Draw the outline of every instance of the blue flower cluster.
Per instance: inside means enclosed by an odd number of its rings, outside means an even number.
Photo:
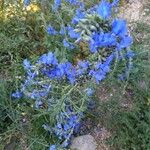
[[[106,78],[107,73],[111,72],[110,71],[110,69],[111,63],[114,57],[114,54],[111,54],[106,60],[104,63],[100,62],[97,62],[95,66],[94,70],[90,70],[89,74],[96,80],[96,83],[98,83]]]
[[[49,85],[45,83],[41,85],[40,85],[42,81],[39,81],[45,78],[48,78],[49,82],[52,80],[63,80],[68,81],[72,84],[75,84],[76,82],[80,82],[81,78],[85,76],[84,75],[96,80],[97,83],[102,80],[105,79],[106,75],[110,70],[110,65],[114,57],[114,55],[113,54],[108,57],[104,63],[100,62],[94,63],[87,61],[82,61],[80,60],[76,66],[73,65],[69,62],[62,63],[58,63],[58,61],[52,52],[47,53],[49,54],[44,54],[42,55],[34,66],[32,66],[28,60],[24,60],[24,67],[27,72],[27,77],[24,83],[23,85],[22,83],[21,93],[17,92],[12,94],[13,97],[20,98],[23,92],[26,96],[27,96],[33,99],[37,100],[41,102],[42,97],[45,97],[49,93],[51,89],[51,85]],[[27,92],[26,89],[31,86],[32,86],[32,88],[35,86],[37,87],[37,85],[41,87],[39,90],[35,89],[34,90],[32,89],[32,92]],[[40,77],[42,79],[39,79],[39,75]]]
[[[113,6],[114,7],[118,6],[120,0],[114,0],[112,1],[114,2],[110,3],[105,0],[102,0],[100,4],[96,7],[96,11],[100,16],[101,17],[104,19],[109,19],[111,16]]]
[[[78,132],[78,130],[80,126],[80,121],[83,116],[83,113],[79,112],[81,113],[75,113],[71,107],[66,106],[66,110],[65,112],[61,112],[57,117],[56,115],[56,124],[52,129],[49,125],[45,124],[44,123],[43,128],[51,133],[53,133],[58,137],[61,142],[61,145],[60,143],[59,147],[63,148],[67,147],[70,143],[71,137],[73,136],[74,132]],[[51,149],[55,147],[56,148],[57,146],[55,145],[51,145],[50,147]]]
[[[90,87],[81,86],[86,82],[96,83],[98,84],[105,79],[107,75],[111,70],[114,60],[121,61],[120,56],[125,56],[125,59],[130,60],[127,68],[131,69],[132,65],[131,61],[134,54],[130,49],[130,45],[132,44],[132,39],[128,32],[126,21],[121,19],[114,19],[110,16],[113,10],[113,7],[118,5],[119,0],[114,0],[111,4],[107,1],[103,0],[97,5],[87,10],[85,10],[84,4],[78,1],[74,0],[67,0],[65,1],[74,5],[79,6],[76,11],[75,15],[72,19],[70,24],[60,26],[60,30],[58,31],[53,27],[50,24],[46,29],[49,36],[62,36],[61,42],[65,49],[71,50],[78,46],[81,41],[89,46],[89,54],[84,60],[79,60],[76,64],[71,62],[67,60],[63,61],[55,56],[55,53],[49,52],[40,56],[36,62],[32,64],[29,60],[25,59],[23,63],[24,68],[26,72],[26,78],[24,82],[21,86],[21,89],[12,94],[13,97],[18,98],[24,95],[30,98],[35,100],[35,109],[44,108],[44,104],[46,101],[52,105],[51,98],[56,90],[54,86],[56,84],[62,88],[60,85],[62,84],[74,86],[78,85],[82,90],[87,97],[91,98],[93,94],[93,89]],[[75,112],[72,107],[67,105],[64,111],[57,115],[56,119],[56,123],[53,128],[46,124],[43,125],[44,129],[50,132],[55,134],[61,142],[61,147],[67,147],[69,143],[72,136],[79,124],[80,119],[82,118],[82,114]],[[75,29],[82,21],[88,19],[86,18],[89,14],[98,16],[103,24],[101,25],[107,24],[108,28],[107,31],[103,29],[105,27],[101,26],[99,31],[100,22],[93,23],[98,27],[93,29],[88,35],[90,36],[88,42],[84,41],[81,37],[83,31],[77,32]],[[61,6],[62,0],[54,0],[54,10],[58,10]],[[108,53],[104,60],[100,60],[100,53],[104,50]],[[57,145],[55,144],[50,146],[49,150],[53,150],[57,149]],[[25,5],[28,5],[27,1]],[[64,103],[66,106],[66,101]]]
[[[56,79],[60,80],[61,79],[65,79],[67,78],[70,82],[71,83],[73,84],[75,81],[75,69],[73,65],[69,62],[62,63],[58,63],[58,60],[57,60],[52,52],[47,53],[49,54],[45,54],[40,57],[38,63],[37,61],[37,65],[39,64],[41,66],[40,70],[43,75],[49,77],[49,79]]]
[[[112,47],[112,49],[116,50],[120,50],[124,49],[128,47],[132,44],[132,39],[128,33],[127,24],[126,26],[126,21],[121,19],[113,19],[111,18],[112,8],[118,4],[119,0],[115,0],[111,3],[108,2],[104,0],[101,1],[103,2],[101,2],[92,9],[88,10],[86,10],[82,8],[77,8],[75,16],[72,19],[72,27],[71,25],[69,25],[66,27],[61,27],[61,29],[58,33],[52,26],[49,26],[47,29],[48,34],[53,35],[59,34],[64,35],[65,33],[69,36],[68,38],[74,39],[76,42],[77,43],[82,39],[81,36],[82,33],[78,32],[78,34],[73,26],[79,24],[80,24],[80,20],[85,19],[86,19],[86,15],[90,13],[91,14],[97,14],[104,22],[110,20],[109,28],[110,28],[108,32],[106,32],[102,30],[96,32],[96,31],[93,32],[91,38],[90,36],[89,47],[91,52],[93,53],[97,52],[100,48],[107,47]],[[69,40],[64,39],[63,42],[64,46],[68,49],[73,49],[76,47],[71,43],[67,41]],[[56,1],[55,1],[55,2],[59,3]],[[72,3],[74,2],[72,1],[71,1]]]
[[[108,19],[111,15],[111,4],[108,2],[101,0],[103,1],[99,4],[101,5],[98,5],[97,9],[97,13],[104,19]]]
[[[101,48],[104,47],[109,47],[116,46],[117,42],[117,40],[115,36],[116,35],[114,35],[110,33],[94,33],[92,38],[90,42],[90,51],[93,53],[98,51],[100,47]]]
[[[18,91],[12,95],[18,99],[24,93],[33,99],[37,99],[39,96],[39,102],[41,105],[41,97],[45,97],[48,93],[50,89],[47,84],[39,90],[34,90],[27,94],[25,88],[32,85],[36,85],[39,83],[34,81],[39,76],[48,77],[50,81],[54,79],[59,80],[63,80],[68,81],[72,84],[81,80],[83,76],[88,76],[89,79],[94,79],[98,83],[106,78],[107,73],[111,72],[111,65],[114,59],[116,58],[115,53],[119,53],[123,50],[129,48],[132,42],[132,38],[128,35],[128,31],[125,20],[115,19],[110,24],[110,31],[106,33],[102,31],[93,32],[91,36],[91,40],[89,42],[89,46],[91,54],[87,60],[79,61],[77,65],[75,66],[71,63],[67,61],[60,64],[57,59],[52,52],[42,55],[33,67],[28,60],[24,60],[24,67],[27,72],[27,78],[22,86],[20,95]],[[73,27],[69,24],[67,27],[61,26],[61,30],[59,32],[54,29],[50,24],[47,28],[48,34],[53,35],[59,34],[64,35],[67,31],[69,38],[76,40],[80,37],[80,33],[76,33]],[[103,0],[99,5],[95,7],[94,11],[91,11],[91,13],[97,13],[101,17],[102,17],[104,21],[110,17],[111,13],[112,4]],[[101,60],[96,59],[96,62],[90,61],[90,57],[94,54],[99,52],[103,48],[111,48],[112,50],[111,54],[110,54],[103,63]],[[76,15],[72,20],[73,24],[78,24],[86,15],[86,11],[84,12],[77,8]],[[63,39],[63,45],[68,49],[73,49],[74,45],[67,40]],[[62,2],[57,0],[54,3],[58,5]],[[117,4],[117,1],[112,2]]]

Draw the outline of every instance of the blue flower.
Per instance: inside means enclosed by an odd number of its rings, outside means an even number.
[[[112,61],[113,61],[114,56],[113,52],[109,57],[107,57],[105,62],[101,63],[102,62],[98,62],[95,66],[93,70],[90,70],[89,75],[93,77],[96,81],[96,83],[98,83],[106,78],[107,73],[110,72],[110,66]]]
[[[57,128],[62,129],[62,125],[59,123],[57,123]]]
[[[72,64],[70,62],[66,62],[64,70],[67,78],[69,80],[71,84],[75,84],[74,83],[76,79],[75,74],[76,76],[76,71]]]
[[[62,77],[66,74],[65,73],[62,63],[61,65],[60,63],[56,69],[56,73],[55,74],[58,79],[64,78]]]
[[[70,129],[72,127],[67,124],[64,125],[64,130],[66,131]]]
[[[111,4],[110,3],[103,0],[102,1],[98,6],[97,9],[97,13],[104,19],[108,19],[111,15]]]
[[[109,33],[104,33],[106,34],[100,34],[100,38],[98,42],[99,47],[103,46],[104,47],[111,46],[115,46],[117,42],[116,41],[116,37],[113,35]],[[102,37],[101,38],[101,36],[102,36]]]
[[[67,77],[71,84],[74,84],[76,80],[75,74],[75,70],[72,70],[67,73]]]
[[[89,47],[91,53],[93,53],[97,52],[98,48],[98,44],[93,40],[90,40]]]
[[[56,10],[61,6],[61,0],[54,0],[54,4],[53,9]]]
[[[49,65],[57,65],[57,60],[53,53],[51,52],[47,53],[49,54],[43,54],[39,59],[38,63],[41,63]]]
[[[47,28],[47,33],[50,35],[56,35],[57,33],[57,32],[50,24]]]
[[[66,106],[65,111],[66,112],[60,112],[60,114],[56,116],[56,120],[57,122],[55,126],[51,128],[47,125],[43,125],[43,127],[46,131],[50,131],[54,133],[58,138],[59,139],[63,142],[62,143],[60,146],[62,148],[66,148],[70,143],[71,138],[74,133],[75,129],[77,133],[77,129],[79,129],[79,121],[83,115],[82,113],[76,113],[74,112],[72,107],[70,106]]]
[[[39,109],[43,104],[44,103],[40,100],[36,100],[35,103],[35,108]]]
[[[30,60],[29,62],[26,58],[23,62],[23,65],[25,70],[29,70],[31,67],[31,65]]]
[[[65,39],[64,38],[63,43],[64,47],[72,49],[74,49],[74,45],[70,43]]]
[[[21,91],[24,92],[29,85],[31,85],[34,79],[37,75],[37,72],[32,72],[29,70],[27,70],[27,78],[25,80],[24,84],[22,84]]]
[[[72,22],[73,24],[77,24],[80,20],[81,19],[85,17],[85,13],[83,12],[79,9],[77,9],[76,11],[76,15],[77,16],[73,17]]]
[[[51,145],[49,149],[50,150],[56,150],[56,145]]]
[[[98,48],[102,47],[106,47],[115,46],[117,43],[116,38],[113,34],[109,33],[102,33],[98,34],[100,33],[96,33],[94,34],[93,35],[92,40],[90,42],[90,50],[91,52],[95,52],[99,49]]]
[[[20,98],[23,96],[23,93],[19,91],[14,92],[16,93],[12,93],[12,97],[19,99]]]
[[[65,27],[63,26],[61,26],[61,28],[59,32],[61,35],[65,35]]]
[[[84,10],[85,9],[85,5],[84,2],[79,2],[79,6],[81,10]]]
[[[78,39],[80,37],[80,33],[77,33],[75,32],[73,27],[69,26],[68,27],[68,33],[71,39],[72,38]]]
[[[126,57],[128,58],[132,58],[136,55],[135,54],[132,50],[128,50],[126,54]]]
[[[88,96],[92,96],[94,92],[94,90],[90,88],[88,88],[86,89],[86,93]]]
[[[31,92],[28,96],[33,99],[38,100],[36,99],[41,99],[43,97],[47,96],[48,92],[49,92],[50,88],[46,89],[38,90],[33,90],[33,92]]]
[[[76,115],[71,115],[69,119],[67,120],[69,125],[72,127],[75,127],[77,122],[78,122],[79,117]]]
[[[89,67],[89,62],[87,61],[79,61],[77,65],[76,70],[77,76],[83,75],[85,73]]]
[[[59,63],[56,71],[56,75],[61,78],[65,75],[65,72],[66,64],[64,63],[60,64]]]
[[[41,64],[47,64],[47,56],[48,55],[44,54],[40,56],[39,59],[38,63]]]
[[[97,71],[91,70],[89,73],[90,77],[91,76],[95,79],[97,84],[104,79],[105,79],[106,73],[104,73],[104,72],[99,70]]]
[[[118,49],[121,50],[121,49],[129,47],[132,43],[133,41],[131,37],[129,36],[124,36],[121,40],[118,46]]]
[[[89,66],[89,61],[81,61],[81,59],[78,63],[78,66],[82,67],[83,69],[87,70]]]
[[[29,6],[31,2],[31,0],[24,0],[23,2],[25,7]]]
[[[98,72],[94,72],[93,76],[95,79],[97,83],[98,83],[104,79],[105,79],[105,75],[107,75],[102,71],[96,71]]]
[[[96,65],[96,69],[100,69],[104,71],[103,72],[107,73],[111,70],[110,69],[109,65],[108,65],[104,63],[103,64],[101,63],[97,63]]]
[[[62,144],[61,146],[65,148],[71,143],[67,140],[65,140]]]
[[[71,45],[66,41],[68,40],[64,39],[63,42],[64,47],[69,47]]]
[[[114,57],[114,53],[111,54],[111,55],[107,57],[105,62],[103,63],[106,65],[111,65],[109,64],[113,61]]]
[[[118,36],[122,37],[126,35],[127,35],[127,30],[126,21],[125,20],[121,20],[115,19],[112,24],[112,32],[116,34]]]

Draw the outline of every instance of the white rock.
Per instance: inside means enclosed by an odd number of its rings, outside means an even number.
[[[143,2],[140,0],[131,0],[129,1],[131,2],[126,5],[122,7],[121,8],[120,10],[122,11],[119,13],[119,17],[122,18],[126,19],[128,22],[135,22],[140,20],[141,14],[143,10]]]
[[[93,136],[89,135],[83,135],[85,136],[80,136],[73,139],[72,142],[71,146],[70,147],[71,150],[96,150],[97,144]]]

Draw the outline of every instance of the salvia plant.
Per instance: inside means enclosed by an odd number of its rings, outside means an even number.
[[[49,42],[54,43],[55,47],[47,53],[40,56],[37,60],[32,63],[27,58],[22,62],[26,73],[25,79],[20,88],[11,95],[15,98],[20,98],[23,96],[31,99],[34,101],[34,105],[33,109],[39,109],[52,114],[55,119],[55,124],[51,125],[50,121],[43,123],[43,127],[49,134],[54,135],[58,139],[56,143],[51,143],[49,150],[51,150],[67,148],[74,133],[78,131],[81,119],[83,118],[85,110],[86,111],[94,93],[94,88],[96,84],[100,84],[108,75],[113,69],[117,62],[120,62],[126,60],[127,64],[123,73],[119,75],[119,78],[123,80],[127,77],[132,66],[132,58],[134,54],[130,48],[132,42],[132,38],[129,33],[127,26],[126,21],[115,17],[116,8],[119,1],[115,0],[111,3],[107,1],[103,0],[98,4],[88,9],[84,4],[84,3],[77,0],[67,0],[63,1],[59,0],[55,0],[52,6],[51,4],[52,11],[55,15],[64,16],[62,14],[66,8],[66,5],[74,6],[75,10],[69,14],[70,19],[70,23],[63,18],[61,24],[56,26],[52,25],[54,21],[48,23],[46,28],[47,34],[50,38]],[[24,1],[25,6],[29,5],[33,1]],[[83,56],[79,58],[78,54],[83,52]]]

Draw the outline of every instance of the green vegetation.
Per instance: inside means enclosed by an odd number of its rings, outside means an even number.
[[[51,116],[45,112],[37,112],[30,108],[34,104],[27,99],[15,100],[11,98],[11,93],[17,88],[19,88],[20,78],[24,73],[22,66],[23,59],[30,58],[34,61],[39,55],[45,53],[47,48],[52,48],[50,44],[44,41],[48,38],[45,35],[45,23],[42,17],[43,13],[38,11],[36,12],[28,12],[27,14],[21,13],[23,8],[19,7],[17,10],[16,14],[21,14],[4,19],[3,13],[5,12],[3,7],[1,11],[0,24],[0,95],[0,150],[7,149],[11,147],[16,150],[26,149],[28,148],[32,150],[42,150],[49,147],[49,140],[53,139],[49,136],[45,130],[41,129],[42,123]],[[108,127],[112,134],[112,139],[107,143],[111,143],[113,150],[150,150],[150,39],[150,26],[143,23],[138,23],[136,29],[131,33],[134,37],[134,43],[132,48],[136,54],[133,64],[133,69],[130,74],[130,77],[125,81],[119,81],[112,76],[107,80],[99,88],[105,88],[108,92],[100,94],[101,96],[96,101],[98,106],[96,111],[95,116],[91,115],[96,122]],[[106,101],[103,101],[103,94],[108,97]],[[120,69],[118,65],[116,70]],[[113,92],[113,96],[109,95]],[[45,12],[45,17],[48,17]]]
[[[142,150],[142,149],[146,150],[150,150],[150,125],[149,127],[150,121],[150,40],[149,42],[150,34],[150,26],[142,23],[138,23],[136,28],[133,33],[134,37],[134,44],[132,48],[136,51],[136,55],[133,63],[134,67],[127,82],[116,82],[115,80],[110,84],[105,83],[106,86],[103,86],[104,92],[99,99],[99,106],[97,112],[100,117],[99,123],[103,126],[105,126],[109,129],[112,134],[111,138],[108,140],[108,144],[110,144],[113,146],[111,148],[115,150]],[[111,92],[113,96],[109,96]],[[107,99],[103,98],[107,95]]]

